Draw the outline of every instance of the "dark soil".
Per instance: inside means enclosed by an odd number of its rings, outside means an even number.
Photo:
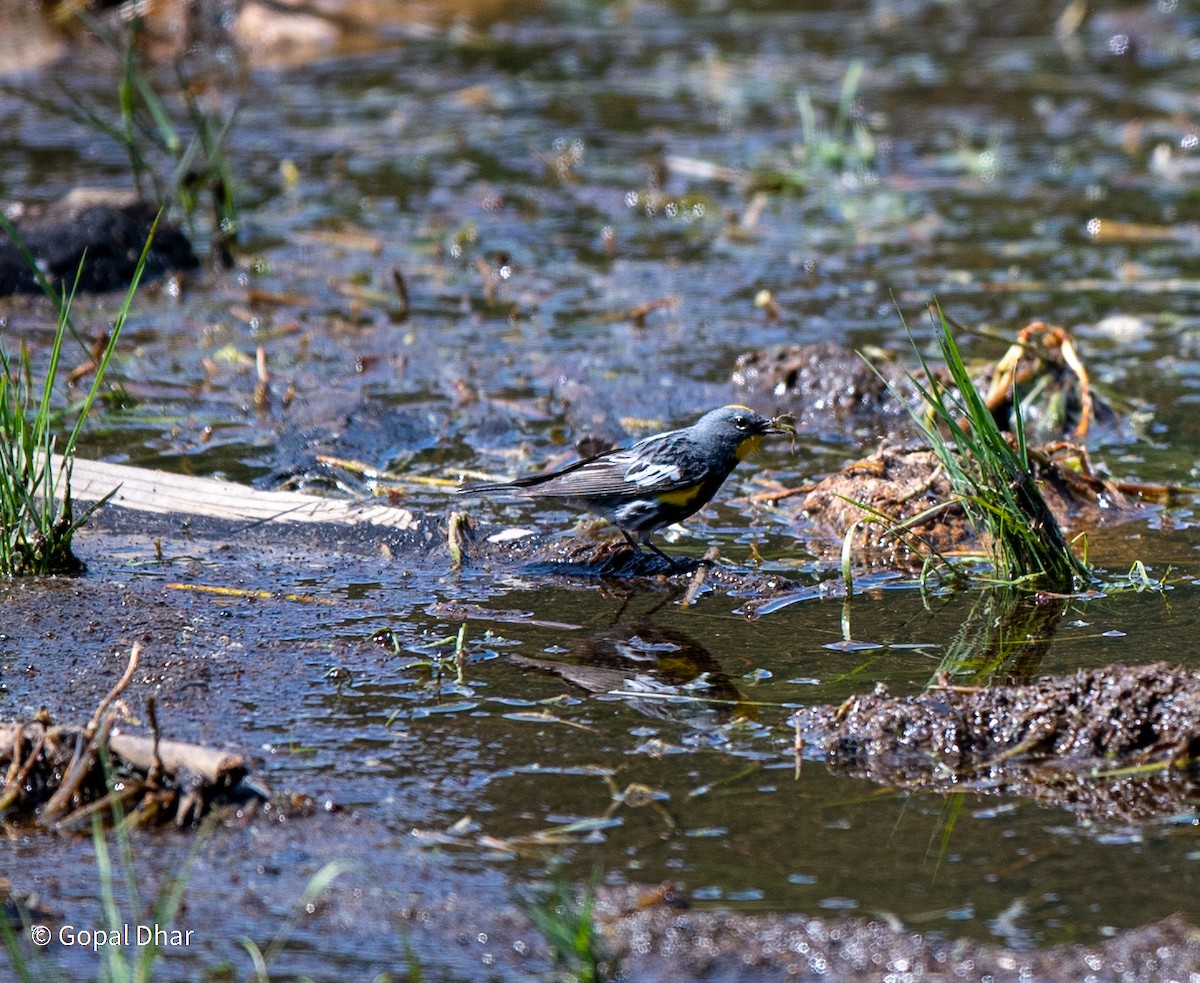
[[[905,404],[893,394],[894,390],[910,400],[917,395],[903,368],[886,353],[879,353],[870,365],[860,353],[832,341],[801,346],[776,346],[741,354],[734,367],[732,381],[736,396],[768,415],[784,412],[794,415],[798,432],[877,434],[914,433]]]
[[[915,381],[928,386],[925,370],[910,356],[908,368],[892,352],[875,348],[860,352],[833,341],[805,345],[773,346],[740,354],[732,372],[732,386],[737,396],[765,413],[786,412],[794,416],[798,432],[906,439],[919,436],[909,411],[925,404]],[[1012,401],[1014,385],[1022,401],[1022,422],[1032,442],[1068,439],[1130,437],[1134,428],[1091,383],[1071,337],[1065,330],[1036,321],[1018,332],[1008,353],[994,363],[981,365],[973,373],[1000,428],[1013,431],[1016,423]],[[967,338],[964,328],[954,328],[961,344]],[[949,388],[944,371],[936,384]]]
[[[49,283],[56,288],[76,286],[78,290],[104,292],[128,288],[157,215],[154,208],[127,195],[114,195],[108,192],[94,193],[80,190],[73,192],[51,207],[16,223],[21,239]],[[187,271],[198,267],[198,261],[183,231],[163,220],[156,230],[142,277],[147,282],[174,271]],[[0,296],[22,293],[38,293],[42,288],[17,244],[6,235],[0,238]]]
[[[669,895],[648,905],[635,889],[602,896],[599,907],[607,938],[627,979],[649,982],[689,979],[711,981],[841,981],[920,980],[934,982],[990,980],[994,983],[1083,980],[1099,983],[1129,983],[1191,978],[1200,970],[1200,936],[1181,919],[1168,919],[1095,946],[1060,946],[1028,953],[970,942],[937,940],[876,921],[833,921],[796,915],[746,915],[726,911],[682,910],[672,906]]]
[[[883,691],[853,698],[839,707],[811,707],[800,710],[791,718],[806,745],[819,747],[832,769],[890,786],[950,792],[1015,793],[1075,811],[1088,818],[1135,820],[1181,812],[1200,799],[1196,761],[1200,754],[1200,674],[1161,663],[1134,667],[1116,665],[1018,686],[936,688],[916,697],[896,698]]]

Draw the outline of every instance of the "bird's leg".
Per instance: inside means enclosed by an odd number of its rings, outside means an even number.
[[[622,534],[635,553],[642,553],[641,546],[644,545],[651,551],[667,562],[673,571],[678,571],[681,565],[673,558],[661,550],[647,539],[636,540],[630,533],[622,529]]]
[[[677,571],[681,568],[681,564],[674,558],[665,553],[651,542],[644,540],[644,544],[652,551],[668,563],[673,570]]]

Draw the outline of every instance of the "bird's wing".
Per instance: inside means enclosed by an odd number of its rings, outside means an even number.
[[[524,491],[536,497],[569,499],[614,496],[654,495],[691,488],[705,476],[701,463],[692,452],[692,443],[677,430],[646,438],[630,447],[574,462],[556,471],[519,478],[511,482],[468,485],[461,488],[462,492]]]
[[[704,475],[703,469],[698,470],[688,442],[673,432],[648,438],[625,450],[616,451],[585,461],[578,462],[552,475],[523,480],[524,487],[538,486],[530,493],[543,497],[580,498],[590,497],[656,495],[693,487]]]
[[[462,484],[456,491],[461,494],[488,493],[509,491],[536,486],[553,480],[576,469],[582,468],[598,458],[594,457],[575,462],[559,470],[519,478],[509,481]]]

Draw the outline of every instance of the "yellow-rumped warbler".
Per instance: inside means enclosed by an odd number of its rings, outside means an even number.
[[[788,432],[745,406],[730,405],[708,412],[691,426],[650,436],[625,449],[620,449],[572,463],[557,471],[517,479],[510,482],[475,484],[461,487],[458,492],[467,494],[501,492],[556,502],[601,516],[619,528],[635,552],[641,543],[674,565],[670,558],[650,542],[650,536],[659,529],[692,515],[710,500],[740,460],[758,447],[764,435]]]

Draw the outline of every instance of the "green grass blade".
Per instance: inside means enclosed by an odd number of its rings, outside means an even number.
[[[64,446],[63,455],[67,457],[73,455],[79,436],[102,386],[123,328],[128,318],[137,288],[144,272],[148,257],[162,214],[161,208],[153,222],[108,340],[93,374],[93,382],[77,415],[75,424]]]
[[[20,983],[38,983],[41,977],[35,979],[21,949],[21,942],[17,937],[11,925],[8,917],[0,918],[0,937],[9,956],[10,964],[16,973]],[[30,927],[26,925],[24,929],[27,934]],[[26,921],[22,911],[22,922]]]
[[[923,376],[908,376],[924,407],[908,406],[910,415],[941,462],[976,531],[988,539],[997,578],[1013,583],[1027,583],[1066,593],[1092,578],[1087,566],[1075,556],[1042,495],[1032,471],[1022,415],[1018,409],[1013,416],[1015,431],[1012,442],[1004,435],[975,384],[954,341],[951,326],[939,306],[934,307],[938,347],[954,390],[950,391],[936,376],[920,349],[913,343]]]

